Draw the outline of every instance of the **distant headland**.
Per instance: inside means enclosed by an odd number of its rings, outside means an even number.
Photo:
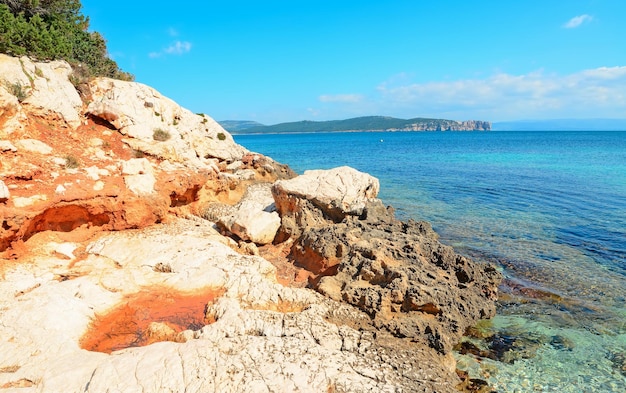
[[[337,132],[382,131],[491,131],[491,123],[487,121],[470,120],[466,121],[461,121],[441,119],[420,118],[404,119],[382,116],[368,116],[342,120],[322,121],[305,121],[282,123],[271,125],[265,125],[252,121],[227,120],[219,121],[220,125],[233,134],[285,133]]]

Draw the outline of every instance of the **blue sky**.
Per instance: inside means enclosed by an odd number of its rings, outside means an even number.
[[[502,121],[525,119],[583,118],[626,118],[626,0],[426,1],[415,0],[359,1],[346,0],[180,1],[156,1],[82,0],[84,14],[90,17],[91,29],[104,34],[111,56],[125,70],[134,74],[138,82],[148,84],[192,111],[205,113],[218,120],[254,120],[266,124],[303,120],[328,120],[370,115]]]

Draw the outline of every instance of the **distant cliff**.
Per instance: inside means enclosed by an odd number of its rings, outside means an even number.
[[[381,116],[368,116],[343,120],[323,121],[306,121],[283,123],[267,126],[261,126],[243,127],[229,128],[228,121],[220,124],[230,132],[242,134],[261,133],[336,132],[377,131],[491,131],[491,122],[477,120],[462,121],[422,118],[403,119]]]

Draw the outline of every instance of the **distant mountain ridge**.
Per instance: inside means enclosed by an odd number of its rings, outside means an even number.
[[[282,123],[274,125],[259,125],[247,127],[245,123],[255,123],[243,121],[224,121],[218,122],[228,131],[235,134],[274,133],[342,132],[361,131],[487,131],[491,130],[491,122],[474,120],[462,121],[439,119],[420,118],[404,119],[382,116],[367,116],[342,120],[322,121],[305,121]]]
[[[237,132],[254,127],[264,126],[264,125],[255,121],[243,120],[223,120],[218,122],[223,128],[230,132]]]

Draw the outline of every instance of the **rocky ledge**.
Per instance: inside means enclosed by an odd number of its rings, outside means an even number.
[[[377,199],[379,180],[348,167],[297,174],[267,157],[246,150],[208,116],[191,113],[146,85],[100,78],[76,87],[70,83],[71,68],[64,62],[39,63],[0,55],[0,337],[0,391],[30,392],[181,391],[200,392],[368,392],[373,391],[454,392],[461,383],[450,349],[471,325],[493,315],[500,275],[493,267],[475,263],[440,243],[428,223],[396,220],[392,210]]]

